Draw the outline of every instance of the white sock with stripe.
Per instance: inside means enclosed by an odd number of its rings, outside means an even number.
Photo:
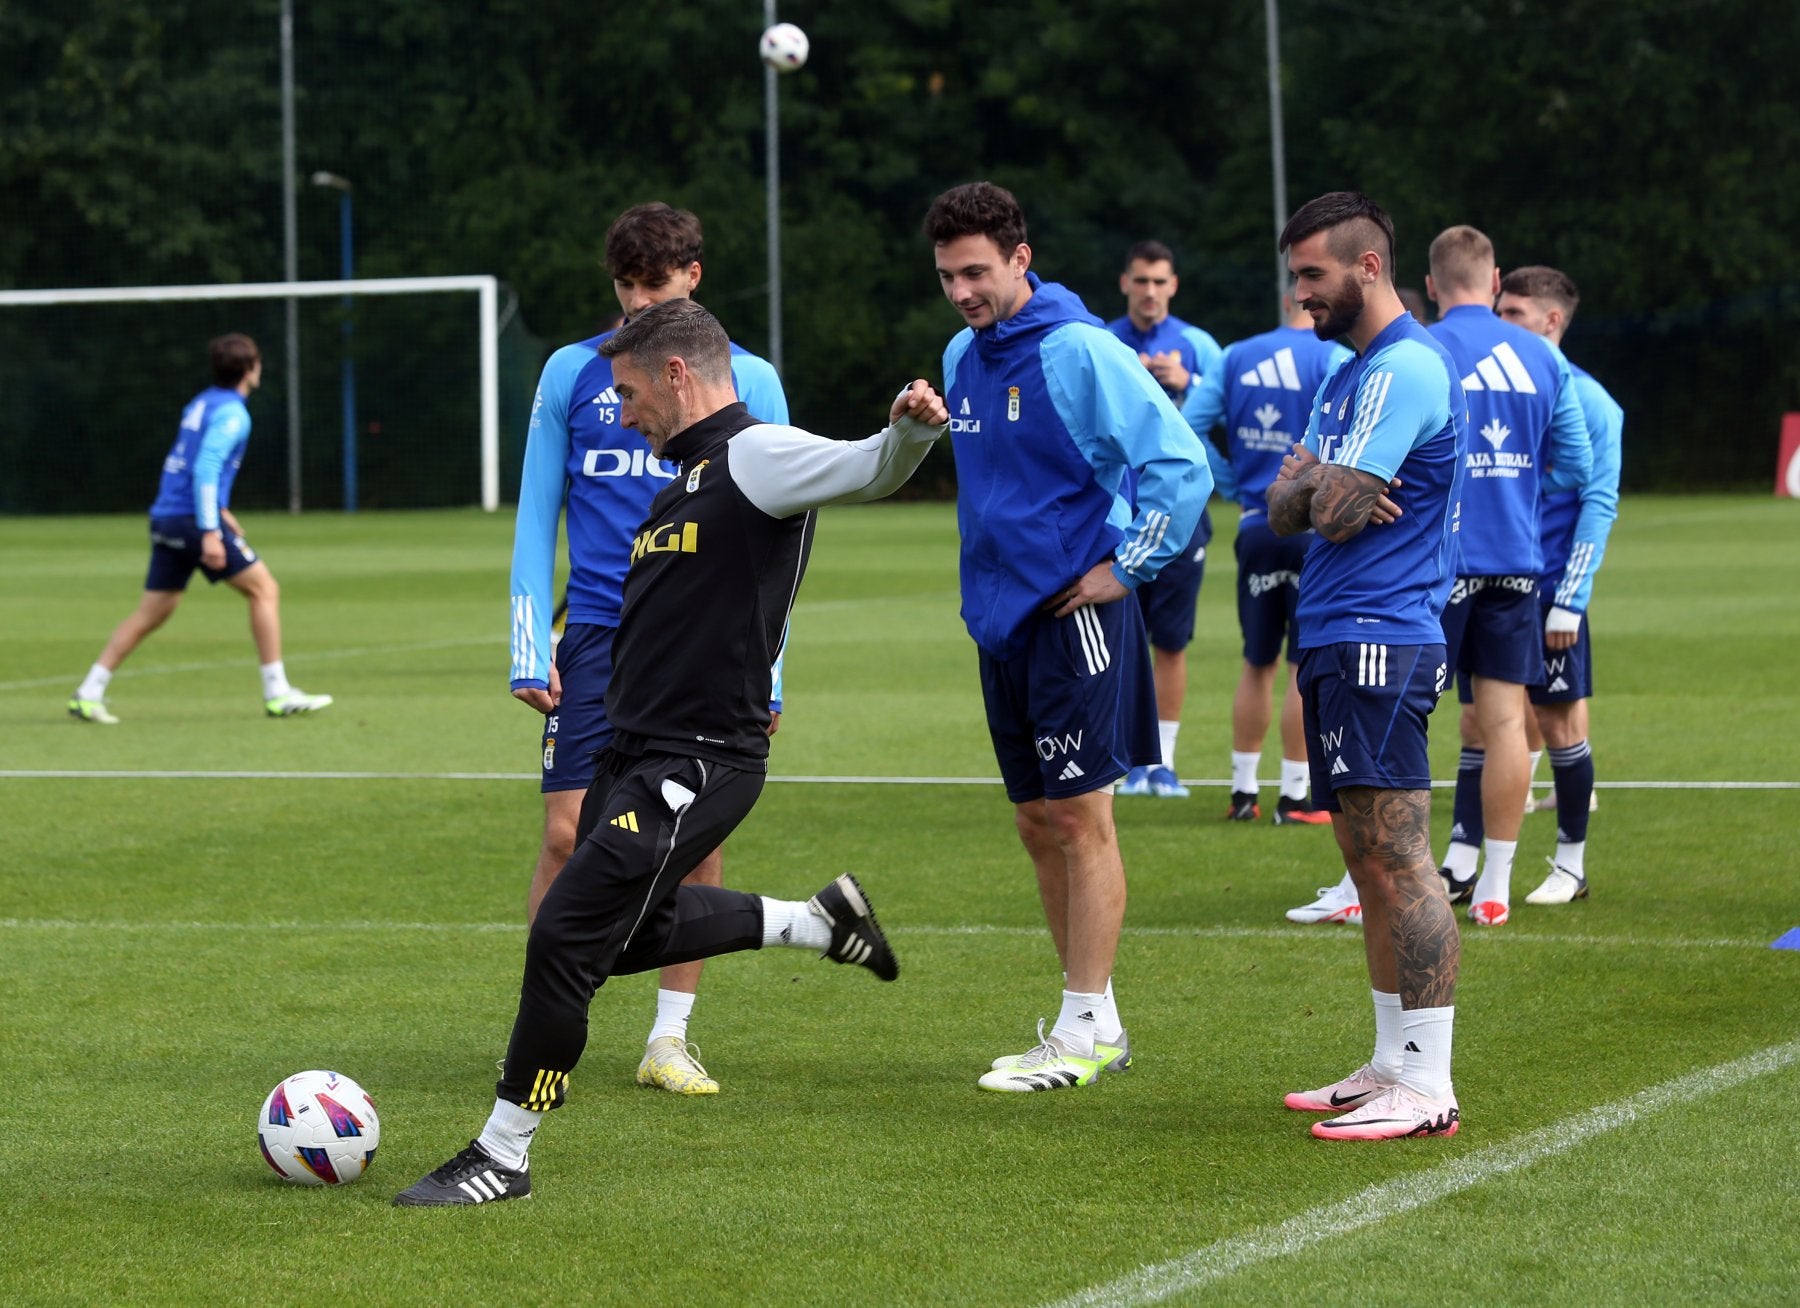
[[[824,951],[831,945],[831,928],[825,919],[814,913],[806,902],[782,901],[760,896],[764,918],[762,947],[781,946],[810,949],[816,952]]]
[[[528,1166],[528,1152],[531,1141],[544,1115],[497,1098],[494,1107],[477,1140],[480,1147],[501,1166],[514,1171],[525,1171]]]
[[[657,992],[657,1013],[655,1022],[647,1039],[647,1045],[661,1038],[672,1037],[685,1042],[688,1024],[696,998],[696,994],[659,988]]]
[[[1406,1010],[1402,1015],[1404,1042],[1404,1067],[1400,1077],[1402,1083],[1419,1094],[1434,1100],[1443,1100],[1452,1094],[1451,1063],[1454,1006]]]

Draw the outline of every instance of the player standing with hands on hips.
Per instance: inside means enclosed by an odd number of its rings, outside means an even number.
[[[989,1091],[1037,1091],[1092,1085],[1102,1073],[1128,1069],[1133,1053],[1112,992],[1111,976],[1124,914],[1126,883],[1113,820],[1113,785],[1133,767],[1161,762],[1143,618],[1132,593],[1188,544],[1213,482],[1204,451],[1156,379],[1068,290],[1031,274],[1024,213],[1010,191],[978,181],[938,196],[925,220],[941,288],[968,325],[945,350],[943,371],[957,466],[962,616],[976,644],[988,724],[1018,834],[1033,864],[1046,919],[1065,976],[1061,1008],[1053,1029],[1026,1053],[1002,1056],[977,1083]],[[1136,474],[1136,508],[1121,489]]]
[[[750,812],[766,780],[771,664],[806,566],[817,507],[877,499],[902,486],[945,428],[945,405],[927,382],[915,381],[893,402],[886,429],[861,441],[837,441],[757,420],[735,396],[726,333],[709,312],[689,299],[673,299],[641,312],[603,344],[626,424],[643,433],[653,456],[677,461],[679,474],[658,493],[632,545],[605,709],[615,731],[582,806],[577,849],[545,894],[529,933],[519,1007],[493,1109],[477,1140],[396,1198],[400,1206],[472,1205],[530,1195],[528,1151],[543,1115],[564,1103],[568,1080],[586,1045],[591,998],[609,977],[773,944],[808,949],[893,981],[899,966],[856,879],[841,875],[806,902],[783,901],[683,880]]]

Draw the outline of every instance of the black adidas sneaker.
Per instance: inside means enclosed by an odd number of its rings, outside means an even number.
[[[831,931],[831,943],[823,956],[835,962],[865,966],[884,981],[894,981],[899,973],[897,959],[879,926],[866,895],[853,875],[846,872],[808,900],[808,909],[826,921]]]
[[[450,1160],[395,1197],[395,1206],[436,1206],[475,1205],[495,1201],[531,1197],[529,1171],[504,1168],[474,1141]]]

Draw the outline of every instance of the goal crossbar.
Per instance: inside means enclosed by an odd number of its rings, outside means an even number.
[[[307,298],[351,295],[393,295],[422,292],[471,291],[478,295],[479,337],[481,503],[484,510],[495,511],[499,502],[498,279],[491,274],[254,283],[229,283],[174,286],[46,289],[0,291],[0,307],[132,302]]]

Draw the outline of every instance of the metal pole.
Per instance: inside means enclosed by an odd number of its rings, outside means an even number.
[[[283,169],[282,190],[284,242],[284,281],[297,282],[297,225],[295,119],[294,115],[293,0],[282,0],[280,23],[281,100]],[[289,510],[297,515],[301,510],[301,419],[298,302],[291,296],[285,301],[287,410],[288,414],[288,442]]]
[[[344,511],[353,514],[357,509],[357,453],[355,368],[352,347],[353,324],[352,320],[353,296],[346,295],[343,300],[342,336],[343,340],[342,381]],[[353,280],[353,211],[351,190],[347,184],[340,194],[341,276],[345,282]]]
[[[499,500],[499,474],[498,319],[497,279],[485,275],[478,283],[479,343],[480,367],[480,441],[481,457],[480,488],[482,509],[489,512],[497,511]]]
[[[779,374],[783,368],[782,293],[780,250],[779,151],[777,71],[765,66],[764,77],[766,169],[766,209],[768,276],[769,360]],[[776,23],[776,0],[764,0],[765,28]]]
[[[1265,0],[1267,49],[1268,87],[1270,111],[1274,225],[1277,241],[1288,217],[1280,64],[1278,0]],[[1288,288],[1288,276],[1284,257],[1276,253],[1276,321],[1283,321],[1282,302]]]

